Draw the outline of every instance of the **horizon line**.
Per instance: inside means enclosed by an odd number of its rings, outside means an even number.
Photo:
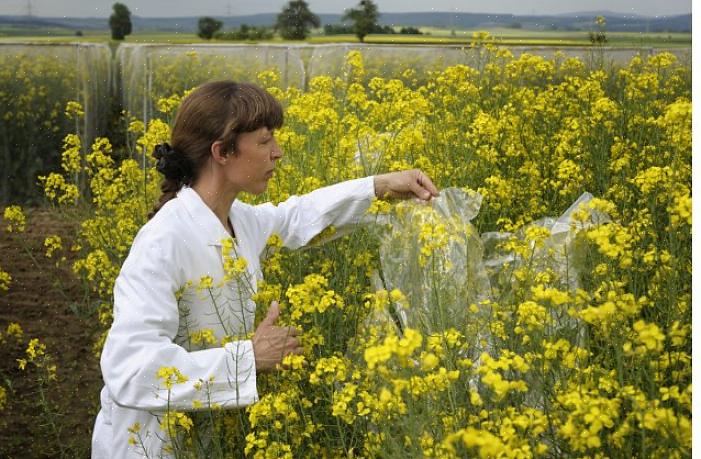
[[[650,19],[664,17],[693,15],[691,11],[684,13],[673,13],[653,15],[612,11],[598,11],[577,11],[561,13],[526,13],[522,14],[506,13],[482,12],[452,11],[414,11],[398,12],[394,11],[380,12],[380,15],[385,14],[475,14],[491,16],[509,16],[530,17],[551,16],[549,17],[562,16],[574,16],[595,13],[610,13],[618,16],[634,18],[636,17]],[[279,14],[279,12],[267,12],[233,15],[214,15],[210,14],[200,15],[166,16],[144,16],[136,14],[132,11],[130,15],[133,17],[154,19],[161,18],[175,19],[199,17],[228,18],[245,17],[274,14]],[[58,16],[44,15],[10,14],[0,13],[0,16],[29,18],[76,19],[108,19],[110,16],[72,16],[66,15]],[[343,13],[327,13],[314,13],[318,15],[342,15]]]

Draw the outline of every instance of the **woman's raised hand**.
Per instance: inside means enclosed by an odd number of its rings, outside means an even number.
[[[389,173],[375,176],[375,193],[377,197],[381,199],[396,198],[404,199],[415,198],[425,201],[429,201],[430,199],[439,195],[439,191],[428,176],[418,169],[409,170]]]
[[[290,354],[301,354],[303,350],[297,337],[301,333],[295,327],[282,327],[275,325],[280,312],[278,303],[273,301],[267,315],[261,322],[255,331],[252,339],[256,368],[257,371],[267,371],[274,370],[284,357]]]

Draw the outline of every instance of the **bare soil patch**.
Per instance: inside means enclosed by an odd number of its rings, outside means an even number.
[[[27,229],[23,234],[7,233],[4,223],[0,228],[0,266],[13,277],[9,292],[0,292],[0,328],[3,333],[11,322],[19,323],[25,333],[21,343],[9,338],[0,345],[0,383],[7,391],[7,406],[0,413],[0,458],[58,457],[90,457],[90,440],[94,419],[99,407],[99,391],[102,385],[98,359],[93,352],[93,346],[98,330],[97,321],[85,297],[83,287],[70,270],[75,257],[68,249],[72,245],[78,224],[63,217],[55,210],[48,208],[24,209],[27,216]],[[27,341],[36,337],[43,343],[57,366],[57,380],[49,383],[45,392],[48,410],[42,407],[38,380],[39,371],[29,366],[24,371],[18,368],[17,359],[24,357]],[[44,239],[50,235],[60,235],[64,248],[57,256],[67,258],[58,268],[55,264],[56,257],[49,259],[45,256]]]

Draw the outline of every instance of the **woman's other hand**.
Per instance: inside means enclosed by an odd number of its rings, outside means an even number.
[[[439,191],[428,176],[418,169],[409,170],[389,173],[375,176],[375,193],[378,198],[383,199],[394,198],[405,199],[416,198],[425,201],[429,201],[430,199],[439,195]]]
[[[301,333],[295,327],[282,327],[275,325],[280,312],[278,303],[273,301],[267,315],[259,325],[255,331],[252,340],[255,359],[256,371],[267,371],[274,370],[284,357],[291,354],[301,354],[303,350],[297,337]]]

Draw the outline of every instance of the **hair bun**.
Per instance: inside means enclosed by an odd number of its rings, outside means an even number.
[[[192,166],[185,155],[180,153],[172,148],[168,143],[163,143],[155,146],[153,153],[153,157],[157,160],[156,167],[157,171],[164,175],[168,179],[172,179],[184,183],[189,182],[193,176]]]

